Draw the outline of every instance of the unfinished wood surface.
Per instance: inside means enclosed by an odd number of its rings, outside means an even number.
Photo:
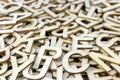
[[[120,0],[0,0],[0,80],[120,80]]]

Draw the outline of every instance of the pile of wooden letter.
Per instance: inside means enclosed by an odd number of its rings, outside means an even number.
[[[120,0],[0,0],[0,80],[120,80]]]

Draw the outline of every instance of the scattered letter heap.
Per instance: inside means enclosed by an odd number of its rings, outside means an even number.
[[[120,80],[120,0],[0,0],[0,80]]]

